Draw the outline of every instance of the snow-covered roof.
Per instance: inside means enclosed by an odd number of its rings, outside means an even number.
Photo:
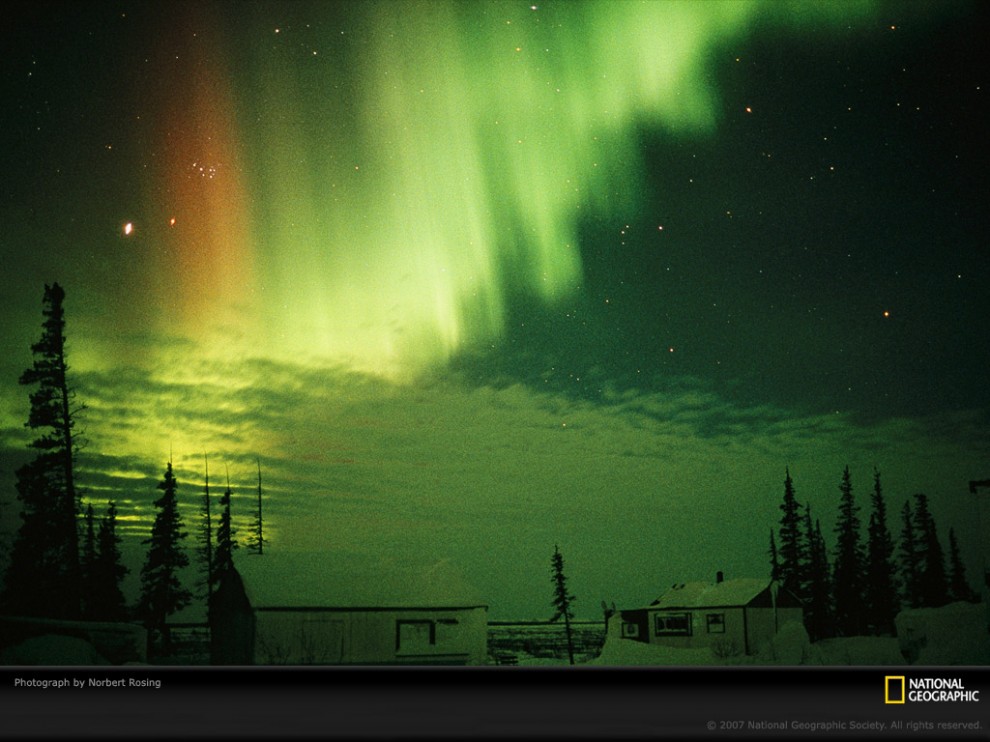
[[[671,609],[676,608],[727,607],[746,605],[771,584],[768,580],[755,578],[737,578],[714,583],[699,581],[680,584],[676,584],[650,605],[651,608]]]
[[[242,579],[247,596],[253,608],[374,608],[421,607],[444,608],[485,606],[486,602],[452,565],[445,561],[427,565],[397,565],[387,560],[373,562],[331,552],[267,552],[263,555],[240,553],[235,557],[235,566]]]

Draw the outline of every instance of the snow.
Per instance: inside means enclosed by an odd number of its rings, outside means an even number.
[[[755,664],[766,665],[795,665],[806,664],[811,657],[811,644],[806,630],[802,622],[790,621],[782,625],[775,636],[761,652],[757,655]]]
[[[254,607],[478,607],[486,605],[486,601],[464,579],[457,569],[447,561],[424,565],[398,564],[387,560],[376,562],[344,555],[310,552],[259,554],[246,554],[235,556],[235,566],[242,577],[246,592]]]
[[[906,609],[899,614],[895,620],[901,651],[915,664],[925,665],[990,664],[990,636],[987,631],[987,609],[985,604],[958,602],[939,608]]]
[[[722,664],[716,662],[709,648],[697,648],[687,649],[650,645],[636,641],[608,636],[599,656],[584,664],[607,666],[686,666]]]
[[[599,657],[584,664],[606,666],[715,666],[738,665],[767,666],[824,665],[832,666],[853,665],[888,666],[933,665],[967,665],[990,664],[990,636],[987,632],[986,608],[984,604],[956,603],[940,608],[906,609],[896,617],[899,638],[867,636],[836,638],[810,643],[806,631],[800,623],[790,622],[783,626],[772,643],[756,656],[719,658],[708,648],[680,648],[649,644],[620,637],[620,621],[610,621],[605,643]]]
[[[660,608],[720,607],[745,606],[769,586],[768,580],[753,578],[738,578],[715,583],[699,581],[674,585],[651,605]]]
[[[800,664],[817,665],[864,665],[887,666],[897,665],[901,666],[908,664],[901,652],[897,638],[888,637],[860,636],[856,637],[825,639],[811,645],[808,658]]]
[[[110,665],[109,661],[100,655],[93,645],[79,638],[61,635],[51,634],[33,637],[3,650],[0,654],[0,665]]]

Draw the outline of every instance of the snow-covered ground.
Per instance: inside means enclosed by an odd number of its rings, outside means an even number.
[[[602,623],[578,622],[575,633],[579,638],[575,664],[598,666],[721,666],[872,665],[990,665],[990,635],[987,631],[987,612],[984,604],[956,603],[938,609],[911,609],[903,611],[897,617],[898,638],[864,636],[830,639],[811,643],[801,623],[785,623],[773,642],[756,656],[717,656],[708,648],[687,649],[651,645],[620,637],[618,623],[614,621],[596,656]],[[504,655],[511,654],[517,666],[568,666],[562,626],[541,624],[515,624],[490,629],[490,648]],[[48,665],[103,664],[107,662],[89,642],[64,636],[48,635],[29,639],[0,652],[0,665]],[[176,642],[205,645],[203,637],[176,631]],[[204,665],[208,660],[205,651],[195,661],[184,655],[185,662]]]
[[[521,666],[569,665],[565,629],[563,623],[537,622],[490,622],[488,629],[488,649],[492,664],[505,664]],[[576,664],[581,664],[598,655],[604,640],[603,621],[574,621],[572,625],[572,638]]]
[[[960,602],[937,608],[907,609],[898,614],[895,621],[901,650],[912,664],[921,665],[990,665],[990,636],[987,631],[988,617],[986,604]]]
[[[897,618],[898,638],[862,636],[830,639],[811,643],[801,623],[789,623],[782,627],[773,643],[756,656],[719,658],[707,648],[686,649],[651,645],[620,637],[616,631],[609,630],[600,655],[586,664],[610,666],[715,666],[738,665],[767,666],[824,665],[990,665],[990,635],[988,631],[985,604],[955,603],[941,608],[904,610]]]

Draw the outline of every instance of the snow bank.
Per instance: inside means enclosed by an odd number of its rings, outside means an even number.
[[[901,652],[912,664],[931,665],[965,665],[990,664],[990,639],[988,635],[986,606],[982,603],[957,602],[938,608],[905,609],[898,614],[895,621]]]
[[[112,664],[98,653],[92,644],[82,639],[61,635],[45,635],[34,637],[7,648],[0,654],[0,665],[107,665]]]
[[[886,666],[907,664],[896,638],[868,636],[857,636],[853,637],[824,639],[810,646],[811,652],[805,664],[838,665],[869,665]]]
[[[648,644],[628,639],[615,638],[608,636],[599,656],[583,664],[588,665],[617,666],[688,666],[720,664],[708,648],[674,648]]]
[[[55,642],[53,636],[74,637],[94,649],[98,657],[112,664],[120,664],[131,661],[146,662],[146,645],[147,633],[144,627],[126,622],[106,622],[72,621],[30,617],[0,616],[0,648],[12,651],[15,645],[25,644],[31,638],[45,638],[44,643],[27,645],[38,648],[42,645],[54,646],[58,644],[73,652],[73,644]],[[75,664],[69,661],[63,662],[53,653],[53,664]],[[74,652],[70,657],[76,657]]]
[[[744,664],[758,666],[787,666],[798,665],[845,666],[963,665],[990,664],[990,636],[987,632],[984,604],[957,603],[935,609],[911,609],[900,612],[896,620],[898,638],[866,636],[826,639],[811,644],[802,623],[792,622],[784,624],[774,639],[757,656],[720,659],[707,648],[685,649],[648,644],[619,636],[619,621],[610,621],[605,643],[599,657],[584,664],[610,666],[720,666]]]
[[[811,644],[806,630],[802,623],[791,621],[782,625],[776,635],[756,656],[754,664],[761,665],[792,665],[809,664],[810,650]]]

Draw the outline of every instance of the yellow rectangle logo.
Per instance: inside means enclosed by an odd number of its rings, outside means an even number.
[[[905,676],[885,676],[885,704],[905,704]]]

